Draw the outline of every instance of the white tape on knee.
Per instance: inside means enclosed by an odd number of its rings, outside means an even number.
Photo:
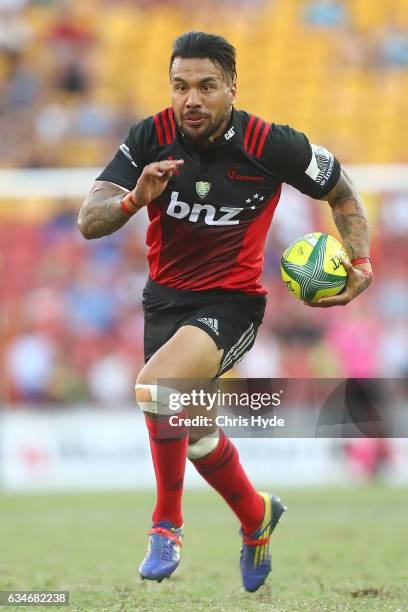
[[[219,429],[217,431],[209,434],[203,437],[195,443],[188,445],[187,457],[192,460],[198,459],[203,457],[213,451],[218,445],[219,440],[220,436]]]
[[[176,397],[180,397],[180,392],[172,388],[162,386],[141,384],[137,383],[135,387],[136,400],[142,412],[163,415],[173,415],[182,411],[182,406],[172,407],[177,405]]]

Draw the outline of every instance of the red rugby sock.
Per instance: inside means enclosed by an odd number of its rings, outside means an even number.
[[[264,515],[264,500],[255,489],[249,480],[239,460],[238,451],[231,441],[225,435],[220,429],[220,439],[217,447],[210,454],[192,461],[197,470],[203,477],[226,501],[240,521],[245,535],[250,535],[259,527]]]
[[[183,425],[171,426],[169,422],[170,417],[161,415],[153,419],[145,414],[145,419],[148,430],[152,457],[156,477],[157,495],[156,505],[153,512],[152,519],[154,523],[165,520],[174,523],[177,528],[183,524],[182,507],[182,497],[188,442],[188,429]],[[183,417],[187,416],[187,412],[185,411],[178,416]]]

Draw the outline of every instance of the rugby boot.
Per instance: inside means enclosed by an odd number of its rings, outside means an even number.
[[[173,523],[166,521],[160,521],[152,526],[148,533],[149,537],[148,549],[145,557],[139,569],[139,572],[142,579],[155,580],[159,582],[168,577],[175,571],[179,564],[180,558],[180,551],[183,536],[182,527],[176,528]]]
[[[264,500],[265,506],[264,516],[261,524],[259,528],[249,536],[245,536],[241,529],[240,533],[243,539],[240,560],[240,564],[243,583],[245,589],[250,592],[255,592],[262,586],[271,570],[270,539],[271,535],[277,524],[283,512],[287,509],[282,502],[279,497],[265,493],[260,493]]]

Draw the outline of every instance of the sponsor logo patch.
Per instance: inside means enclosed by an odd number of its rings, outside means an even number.
[[[324,186],[328,181],[332,175],[334,167],[334,157],[328,150],[323,147],[311,144],[312,152],[312,157],[309,165],[305,172],[311,179],[321,186]]]
[[[198,203],[191,205],[183,201],[178,199],[179,192],[173,191],[171,195],[171,199],[166,212],[168,215],[177,219],[187,219],[191,222],[195,223],[202,220],[206,225],[234,225],[239,224],[239,219],[235,218],[245,209],[241,207],[222,206],[217,209],[212,204]]]
[[[232,126],[224,136],[226,140],[230,140],[235,134],[235,128],[233,127]]]
[[[253,175],[245,174],[245,171],[240,169],[236,167],[230,167],[227,173],[227,178],[234,181],[260,182],[265,182],[265,177],[258,175]]]

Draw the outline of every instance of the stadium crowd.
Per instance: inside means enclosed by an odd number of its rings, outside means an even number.
[[[42,223],[23,223],[7,219],[0,231],[0,269],[1,277],[0,300],[2,305],[1,340],[3,351],[1,384],[3,401],[15,405],[26,402],[66,404],[90,400],[113,408],[132,401],[134,380],[142,364],[143,321],[141,296],[147,273],[144,240],[146,217],[142,212],[116,234],[96,241],[85,241],[76,228],[77,211],[80,203],[76,200],[55,201],[55,209]],[[280,279],[279,262],[282,251],[294,237],[316,228],[334,231],[325,204],[310,201],[289,188],[284,195],[270,233],[266,254],[264,280],[270,293],[267,313],[254,348],[230,375],[246,377],[400,377],[408,375],[408,248],[406,238],[408,230],[408,195],[382,197],[379,218],[374,227],[374,257],[375,282],[367,293],[346,307],[326,310],[308,308],[291,296]]]
[[[240,90],[239,105],[277,122],[291,124],[334,151],[343,162],[408,162],[405,133],[408,90],[408,0],[351,3],[344,0],[224,0],[204,0],[191,16],[187,0],[91,0],[85,3],[50,0],[0,0],[0,165],[4,167],[103,166],[120,143],[130,124],[167,104],[168,92],[165,70],[155,70],[155,64],[166,65],[172,38],[186,28],[215,29],[228,21],[228,37],[238,45]],[[141,296],[147,273],[144,242],[145,222],[133,220],[115,236],[87,243],[75,228],[80,201],[63,199],[41,204],[51,210],[39,220],[24,219],[18,199],[0,201],[0,325],[1,361],[0,394],[4,402],[14,405],[26,402],[60,404],[92,400],[113,407],[132,401],[134,379],[142,363],[143,326]],[[335,308],[325,312],[305,307],[289,295],[279,276],[280,253],[294,237],[318,228],[333,232],[326,207],[287,192],[285,201],[292,206],[290,215],[278,215],[272,226],[266,255],[264,279],[270,293],[266,317],[255,346],[232,375],[264,377],[408,376],[408,246],[408,193],[382,194],[368,204],[374,229],[374,260],[375,282],[367,293],[344,309]],[[270,66],[270,77],[265,79],[265,65]],[[307,66],[298,59],[308,57]],[[288,44],[296,36],[296,45]]]
[[[2,134],[0,145],[0,165],[21,167],[103,165],[131,122],[163,106],[168,96],[166,70],[170,46],[175,35],[186,29],[216,30],[232,38],[238,50],[240,87],[238,104],[276,122],[292,124],[328,146],[347,162],[381,162],[408,161],[408,151],[398,135],[405,126],[408,84],[408,0],[394,0],[387,2],[330,0],[203,0],[191,11],[188,0],[91,0],[84,2],[61,0],[0,0],[0,119]],[[372,127],[381,123],[380,138],[374,138]],[[256,93],[262,85],[262,97]],[[380,96],[383,104],[375,104]]]

